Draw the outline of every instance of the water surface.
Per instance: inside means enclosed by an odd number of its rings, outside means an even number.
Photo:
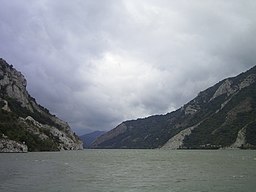
[[[164,191],[171,192],[253,192],[256,188],[256,151],[230,150],[217,150],[213,151],[201,150],[179,150],[175,151],[161,150],[86,150],[82,151],[72,151],[17,154],[0,154],[0,191],[13,192],[34,192],[38,191],[57,192],[152,192]]]

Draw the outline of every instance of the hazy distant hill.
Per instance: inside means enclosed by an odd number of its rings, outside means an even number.
[[[205,90],[199,93],[197,97],[176,111],[163,115],[152,116],[142,119],[126,121],[122,123],[112,130],[97,138],[92,145],[95,148],[159,148],[161,147],[169,149],[188,148],[208,148],[210,149],[231,147],[232,148],[255,148],[256,144],[256,67],[253,68],[244,73],[232,78],[228,78]]]
[[[90,148],[91,145],[94,140],[101,135],[105,133],[105,131],[96,131],[86,134],[83,135],[78,137],[83,141],[83,147],[86,148]]]
[[[26,89],[26,80],[22,74],[13,68],[13,66],[8,64],[2,59],[0,59],[0,136],[0,152],[14,152],[37,151],[45,151],[68,150],[82,149],[82,143],[76,135],[71,130],[68,124],[55,116],[50,114],[47,109],[37,104],[36,100],[30,96]]]

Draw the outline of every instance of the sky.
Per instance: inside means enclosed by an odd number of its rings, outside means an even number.
[[[80,135],[93,130],[109,130],[126,120],[140,118],[156,114],[164,114],[177,109],[195,97],[201,91],[227,77],[234,76],[248,69],[256,64],[256,0],[192,0],[89,0],[1,0],[0,13],[0,56],[24,74],[28,82],[27,89],[37,102],[68,123],[75,132]]]

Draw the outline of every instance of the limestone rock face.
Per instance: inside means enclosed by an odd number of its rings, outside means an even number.
[[[11,140],[3,138],[1,139],[0,140],[0,152],[4,153],[11,152],[18,152],[16,153],[20,152],[25,153],[23,152],[28,152],[28,148],[27,145],[19,143],[16,141]]]
[[[244,145],[246,145],[246,127],[243,128],[238,132],[236,140],[230,147],[227,148],[231,149],[235,149],[240,148]]]
[[[1,88],[4,90],[7,95],[8,96],[15,99],[21,103],[22,107],[26,107],[30,110],[32,111],[29,100],[29,95],[26,89],[27,82],[24,76],[18,71],[11,66],[10,66],[2,59],[0,59],[1,66],[0,81]]]
[[[185,115],[193,115],[194,114],[200,109],[199,106],[193,105],[188,105],[185,109]]]
[[[256,80],[256,74],[252,74],[250,75],[243,80],[239,85],[239,88],[240,90],[249,86],[255,82]]]
[[[237,88],[235,88],[231,87],[232,83],[232,81],[228,79],[217,89],[217,90],[211,99],[212,100],[221,95],[226,94],[229,96],[230,95],[236,92],[237,90]]]
[[[167,141],[167,143],[165,143],[163,147],[160,148],[165,149],[179,149],[183,148],[183,141],[185,138],[185,137],[190,135],[192,131],[193,130],[194,130],[196,126],[199,126],[197,125],[190,127],[185,129],[181,131],[177,134]]]
[[[5,150],[11,149],[11,146],[18,146],[19,143],[25,142],[27,146],[27,150],[32,151],[73,150],[82,149],[82,143],[78,137],[74,133],[66,122],[53,115],[45,108],[37,104],[36,100],[30,96],[26,89],[27,82],[24,76],[10,65],[4,60],[0,58],[0,90],[1,88],[0,97],[1,109],[0,130],[0,139],[2,138],[1,134],[3,134],[10,138],[10,143],[3,139],[4,146],[9,147]],[[17,144],[13,145],[16,140]],[[12,129],[12,131],[8,131],[8,129]],[[9,151],[17,151],[13,149]],[[20,136],[21,133],[24,136]]]
[[[60,149],[58,150],[76,150],[83,149],[83,147],[82,142],[76,143],[78,142],[75,142],[76,137],[75,139],[74,135],[69,135],[69,133],[67,133],[63,132],[58,129],[54,127],[48,127],[48,128],[53,136],[53,137],[58,138],[60,143],[58,148]]]
[[[4,102],[3,103],[2,110],[9,112],[11,111],[8,105],[8,102],[5,100],[1,100],[0,98],[0,101]]]
[[[238,92],[238,91],[243,89],[249,86],[254,83],[255,83],[256,79],[256,74],[252,74],[250,75],[249,75],[245,78],[238,84],[236,84],[230,79],[225,80],[217,90],[214,94],[210,101],[216,98],[221,95],[226,94],[229,96],[234,94]]]

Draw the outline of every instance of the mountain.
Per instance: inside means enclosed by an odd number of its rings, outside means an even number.
[[[0,136],[0,152],[15,152],[38,151],[47,151],[70,150],[82,149],[82,143],[76,135],[71,130],[68,124],[57,117],[49,113],[47,109],[37,104],[36,100],[30,96],[26,89],[27,82],[23,75],[4,60],[0,58]]]
[[[78,137],[83,141],[83,147],[86,148],[90,148],[91,146],[91,145],[96,138],[105,133],[105,131],[96,131],[86,134],[83,135]]]
[[[97,138],[92,145],[95,148],[144,148],[187,149],[208,149],[231,148],[256,148],[256,66],[246,72],[234,77],[225,79],[213,86],[199,93],[198,96],[177,110],[173,112],[162,115],[156,115],[141,119],[127,121],[123,122],[115,128],[108,132]]]

